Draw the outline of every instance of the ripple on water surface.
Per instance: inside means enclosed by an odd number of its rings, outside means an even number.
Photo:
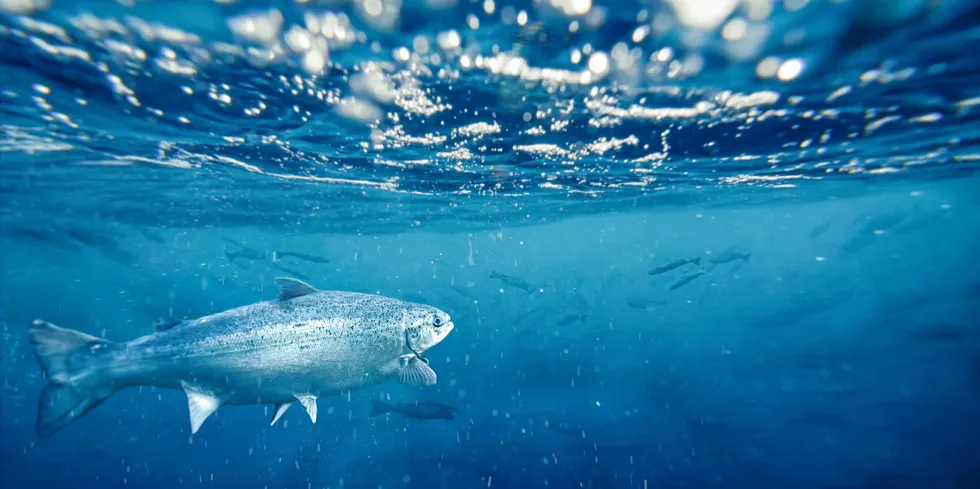
[[[4,220],[25,207],[65,217],[90,213],[169,224],[263,221],[293,224],[308,217],[344,215],[355,222],[381,221],[396,211],[408,216],[407,225],[440,218],[538,220],[542,209],[555,212],[655,203],[741,199],[760,186],[801,193],[822,181],[955,174],[975,168],[977,88],[960,83],[977,66],[974,53],[960,48],[974,39],[972,3],[858,0],[666,0],[653,2],[408,0],[357,0],[349,2],[52,2],[48,0],[1,0],[0,14],[1,155],[19,164],[3,164]],[[70,191],[77,202],[70,209],[50,199],[51,192]]]

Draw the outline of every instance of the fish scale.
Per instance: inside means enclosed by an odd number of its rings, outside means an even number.
[[[325,297],[292,304],[288,308],[275,302],[266,302],[245,306],[187,323],[184,327],[172,329],[156,337],[147,337],[148,347],[162,354],[188,353],[199,350],[209,354],[216,354],[226,349],[234,351],[248,351],[250,348],[234,348],[250,341],[266,349],[303,341],[303,333],[310,335],[308,341],[349,336],[369,336],[383,333],[375,330],[388,327],[398,328],[400,319],[398,315],[381,316],[367,325],[362,312],[384,308],[398,309],[400,301],[383,301],[358,300],[357,294],[324,292]],[[334,318],[329,321],[318,319],[323,317]],[[303,301],[307,298],[301,297],[293,301]]]

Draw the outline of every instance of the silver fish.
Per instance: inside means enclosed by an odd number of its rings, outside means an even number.
[[[274,301],[254,303],[179,324],[127,342],[115,343],[38,320],[32,323],[29,338],[49,382],[41,394],[36,430],[39,436],[47,437],[93,409],[117,391],[132,385],[182,389],[187,393],[192,434],[196,433],[204,421],[222,405],[275,404],[273,424],[298,400],[315,424],[317,415],[316,399],[378,384],[394,377],[406,385],[429,386],[436,383],[437,376],[420,355],[444,339],[455,328],[448,314],[432,306],[410,303],[376,295],[335,291],[320,291],[296,279],[276,278],[280,296]]]

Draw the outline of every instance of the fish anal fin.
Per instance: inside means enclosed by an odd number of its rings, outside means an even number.
[[[189,384],[181,382],[187,396],[192,434],[196,434],[205,420],[217,410],[220,406],[220,401],[212,395],[194,390]]]
[[[306,410],[312,422],[315,424],[317,420],[317,411],[316,396],[310,395],[297,395],[296,397]]]
[[[291,406],[292,406],[293,402],[287,402],[285,403],[280,403],[276,404],[276,407],[274,415],[270,424],[270,426],[274,425]]]
[[[435,385],[437,381],[437,375],[425,360],[413,355],[402,357],[402,365],[397,374],[398,381],[403,384],[411,386],[424,387]]]
[[[285,277],[278,277],[274,279],[279,289],[278,301],[286,301],[318,292],[318,290],[306,283],[296,279]]]

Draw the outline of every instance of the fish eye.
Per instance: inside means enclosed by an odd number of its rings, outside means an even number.
[[[440,327],[444,324],[442,318],[438,317],[438,316],[434,318],[433,323],[435,327]]]

